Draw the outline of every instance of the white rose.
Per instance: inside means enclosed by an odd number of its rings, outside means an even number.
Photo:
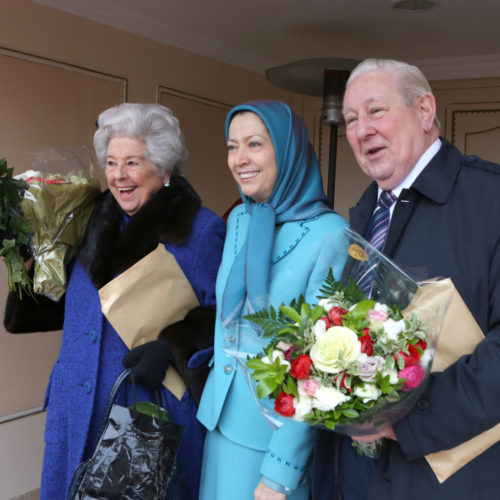
[[[363,403],[366,403],[372,400],[377,400],[382,393],[374,384],[364,383],[364,387],[359,386],[355,387],[353,392],[355,396],[362,398]]]
[[[316,340],[319,340],[327,330],[325,321],[324,321],[320,319],[314,325],[312,329],[314,336]]]
[[[320,299],[319,301],[319,305],[323,307],[326,311],[328,311],[333,307],[337,306],[339,304],[338,303],[330,298],[325,298],[327,299]]]
[[[313,409],[313,398],[305,396],[307,397],[294,398],[293,402],[295,410],[294,418],[303,421],[305,416],[311,413]]]
[[[376,377],[376,373],[382,369],[385,363],[384,359],[380,356],[369,356],[365,353],[361,353],[357,360],[359,370],[361,379],[366,382],[370,382],[374,381]]]
[[[405,323],[404,319],[397,321],[392,320],[394,319],[389,319],[384,322],[382,326],[388,339],[391,340],[396,341],[400,332],[404,331],[405,327]]]
[[[273,361],[274,361],[279,358],[280,364],[280,365],[285,366],[287,367],[287,371],[290,369],[291,365],[284,357],[284,353],[280,350],[278,349],[274,349],[272,355]],[[268,356],[265,356],[260,360],[266,364],[271,365],[272,363],[269,358]]]
[[[420,359],[420,363],[424,368],[429,369],[433,360],[435,352],[435,349],[428,347],[427,347],[422,355]]]
[[[389,375],[389,380],[392,386],[399,382],[398,372],[396,369],[392,369],[390,370],[386,370],[382,371],[382,376],[384,377],[388,375]]]
[[[333,410],[339,405],[350,399],[350,397],[344,394],[335,388],[329,387],[322,387],[317,390],[313,399],[313,406],[319,410],[324,411],[328,411]]]
[[[348,365],[356,360],[361,352],[361,346],[356,333],[348,328],[339,326],[335,326],[328,329],[316,342],[311,349],[310,356],[314,364],[317,369],[327,373],[338,373],[343,367]]]
[[[385,313],[389,314],[390,310],[388,306],[386,304],[378,303],[378,302],[374,305],[373,309],[377,311],[385,312]]]

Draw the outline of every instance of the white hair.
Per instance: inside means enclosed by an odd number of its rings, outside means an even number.
[[[154,165],[155,173],[162,178],[165,174],[178,173],[181,166],[189,156],[185,146],[185,140],[179,126],[179,122],[168,107],[158,104],[124,103],[103,111],[99,116],[97,121],[98,129],[94,135],[94,146],[99,164],[105,169],[108,144],[111,139],[117,137],[130,137],[143,141],[145,145],[145,158]]]
[[[417,67],[401,61],[386,59],[366,59],[357,65],[351,73],[346,83],[346,89],[355,78],[365,73],[375,71],[386,73],[393,78],[403,98],[408,106],[414,106],[419,98],[432,93],[431,86],[421,70]],[[435,125],[440,128],[440,123],[436,115],[434,121]]]

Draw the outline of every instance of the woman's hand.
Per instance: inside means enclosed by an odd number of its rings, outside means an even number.
[[[122,363],[125,368],[133,368],[132,374],[136,382],[141,384],[151,391],[160,387],[165,377],[167,369],[173,360],[169,346],[166,341],[160,339],[140,345],[134,348],[123,357]]]
[[[265,485],[264,483],[260,482],[257,487],[254,493],[254,500],[286,500],[288,496],[283,493],[280,493],[273,489]]]

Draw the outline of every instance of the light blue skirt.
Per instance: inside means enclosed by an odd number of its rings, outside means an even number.
[[[253,500],[255,491],[260,479],[260,468],[265,456],[264,452],[242,446],[228,439],[217,430],[207,432],[205,443],[201,477],[200,500]],[[302,485],[289,496],[288,500],[308,500],[309,483]]]

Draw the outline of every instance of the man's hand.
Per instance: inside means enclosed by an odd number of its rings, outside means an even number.
[[[371,442],[383,438],[391,439],[397,441],[397,438],[395,434],[392,426],[391,426],[378,433],[366,435],[356,436],[350,436],[353,440],[361,442]]]

